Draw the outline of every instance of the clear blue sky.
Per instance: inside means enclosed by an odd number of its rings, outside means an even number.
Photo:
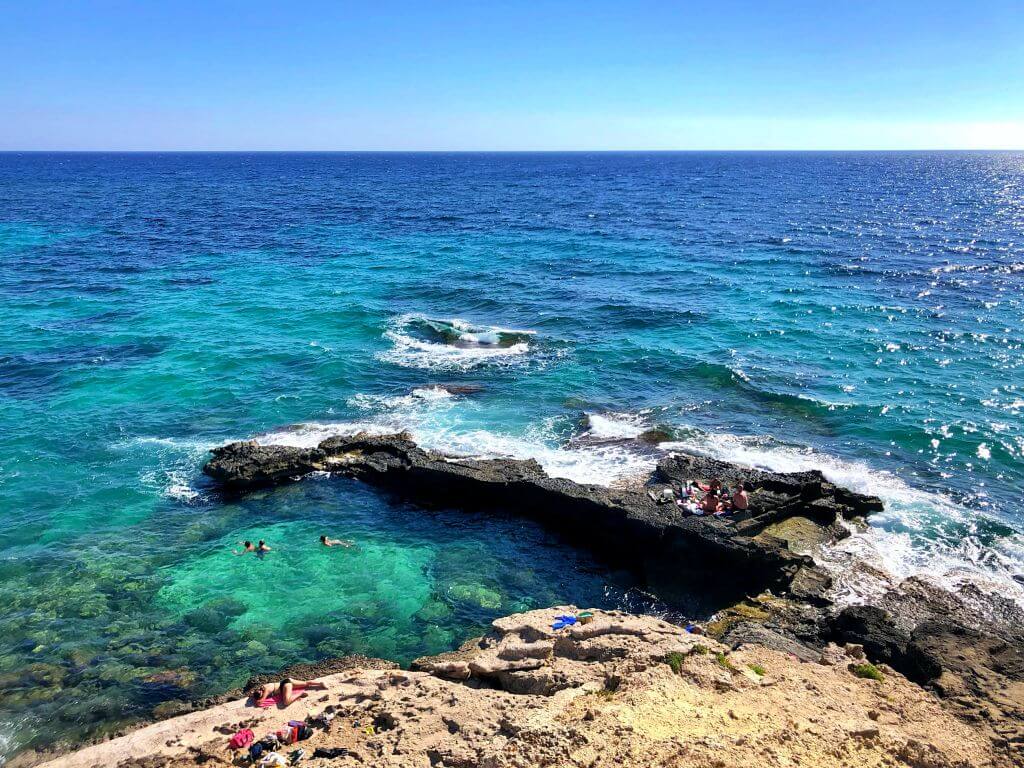
[[[1024,148],[1024,0],[931,0],[763,2],[570,2],[344,2],[96,1],[0,0],[0,149],[441,149],[621,149]]]

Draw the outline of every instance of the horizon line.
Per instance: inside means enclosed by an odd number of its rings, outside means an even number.
[[[709,153],[729,154],[776,153],[854,153],[995,152],[1005,153],[1024,152],[1022,147],[1003,147],[981,148],[976,147],[870,148],[751,148],[711,149],[646,149],[642,148],[564,149],[166,149],[0,149],[0,154],[572,154],[658,153],[662,154]]]

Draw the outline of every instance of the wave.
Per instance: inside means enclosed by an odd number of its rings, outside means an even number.
[[[467,370],[482,364],[506,364],[530,351],[530,340],[536,333],[531,330],[520,330],[491,326],[475,325],[460,319],[436,319],[410,313],[395,319],[383,334],[393,345],[392,349],[378,354],[376,359],[401,366],[439,370]]]
[[[755,382],[750,374],[740,366],[734,366],[695,360],[682,356],[689,363],[684,370],[686,374],[693,375],[722,389],[732,389],[759,401],[785,407],[791,410],[811,415],[820,415],[826,412],[837,411],[859,411],[876,413],[884,407],[880,405],[831,400],[802,393],[790,393],[773,390]]]
[[[590,414],[590,428],[610,440],[613,432],[620,443],[564,444],[565,418],[549,418],[528,427],[518,434],[481,427],[475,418],[479,405],[439,388],[432,387],[414,390],[406,395],[357,394],[348,404],[367,413],[365,419],[331,422],[306,422],[256,436],[260,443],[312,448],[331,436],[349,436],[362,432],[386,434],[404,430],[410,432],[420,447],[449,454],[480,458],[535,459],[550,476],[570,479],[580,483],[605,485],[635,477],[652,469],[654,464],[650,447],[621,444],[621,437],[633,437],[643,431],[638,418],[627,414]]]
[[[587,413],[584,417],[585,433],[580,437],[586,437],[598,440],[617,440],[637,438],[646,429],[638,415],[625,413]]]
[[[399,424],[393,416],[382,423],[373,421],[341,422],[308,422],[257,436],[255,440],[265,445],[284,445],[296,447],[314,447],[329,437],[354,435],[360,432],[384,435],[403,429],[409,431],[420,447],[449,454],[477,458],[535,459],[550,476],[569,479],[579,483],[605,485],[637,476],[653,468],[652,457],[617,445],[564,448],[553,443],[554,430],[543,427],[530,430],[523,436],[483,429],[464,429],[427,424]]]
[[[206,499],[204,492],[193,486],[192,479],[210,450],[222,442],[156,437],[137,437],[118,443],[115,447],[124,451],[139,451],[157,454],[159,466],[139,472],[139,481],[142,486],[155,491],[167,499],[190,504]]]
[[[945,496],[913,487],[895,474],[871,468],[867,464],[781,443],[770,437],[745,437],[724,433],[696,433],[660,447],[696,453],[757,468],[786,472],[820,469],[828,480],[856,491],[878,496],[886,503],[884,512],[873,514],[867,531],[853,531],[851,536],[816,554],[816,558],[834,579],[833,598],[839,604],[871,603],[908,576],[923,578],[956,592],[969,583],[988,593],[998,593],[1024,606],[1024,586],[1017,580],[1024,572],[1024,535]]]

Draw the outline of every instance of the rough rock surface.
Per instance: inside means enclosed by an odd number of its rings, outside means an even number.
[[[998,744],[1018,750],[1024,766],[1024,629],[1020,609],[999,605],[995,616],[978,614],[974,595],[959,596],[917,580],[908,580],[885,598],[888,610],[873,606],[855,606],[844,609],[832,621],[832,637],[838,641],[860,643],[871,659],[892,665],[909,678],[936,691],[954,712],[987,734]]]
[[[596,611],[594,622],[555,632],[549,626],[556,615],[576,612],[570,605],[498,619],[491,633],[454,654],[419,661],[417,671],[352,669],[323,679],[327,687],[286,709],[259,710],[240,700],[149,726],[121,738],[73,753],[48,764],[52,768],[155,768],[199,764],[215,766],[232,764],[227,738],[237,729],[252,726],[259,738],[294,718],[315,722],[325,713],[334,718],[300,746],[307,752],[300,766],[336,766],[532,768],[536,766],[675,766],[693,768],[806,765],[856,768],[957,766],[1002,768],[1014,765],[1012,755],[994,748],[990,741],[943,710],[936,697],[889,671],[878,681],[857,677],[850,669],[862,661],[863,649],[829,647],[818,662],[803,662],[785,653],[748,644],[735,651],[652,618]],[[316,757],[316,749],[347,749],[345,756]]]
[[[315,470],[344,473],[425,503],[468,507],[505,508],[535,519],[577,541],[648,572],[655,582],[668,572],[672,581],[703,581],[708,567],[716,570],[715,588],[753,594],[767,587],[785,589],[796,583],[802,599],[822,601],[830,582],[807,555],[795,551],[786,540],[765,532],[769,526],[799,516],[831,537],[838,520],[862,515],[881,508],[881,501],[829,484],[819,472],[771,473],[686,454],[673,454],[661,461],[645,482],[632,487],[608,488],[549,477],[535,460],[461,458],[420,449],[407,434],[381,435],[360,434],[353,437],[332,437],[313,448],[266,446],[253,441],[233,443],[216,449],[203,471],[224,489],[237,492],[294,479]],[[659,492],[669,485],[715,478],[734,483],[742,479],[753,486],[750,511],[726,518],[689,516],[672,503],[658,503]]]
[[[818,472],[770,473],[684,453],[663,458],[649,477],[630,487],[604,488],[548,477],[536,462],[502,459],[482,460],[422,451],[407,435],[361,436],[328,439],[312,450],[235,443],[216,450],[204,471],[224,488],[237,491],[296,478],[315,470],[341,472],[426,503],[507,509],[536,519],[576,541],[642,571],[666,602],[672,602],[668,589],[715,591],[717,617],[707,630],[732,649],[757,646],[807,661],[830,641],[861,645],[870,661],[889,665],[942,698],[944,705],[1002,749],[1016,751],[1020,766],[1024,761],[1024,612],[1015,604],[964,588],[957,594],[911,578],[897,585],[875,606],[860,606],[838,611],[827,599],[831,581],[808,554],[848,533],[843,521],[857,520],[881,508],[881,501],[831,484]],[[670,485],[715,478],[731,485],[744,480],[753,487],[749,512],[724,519],[686,516],[673,504],[658,504],[659,492]],[[491,670],[478,658],[476,670],[464,659],[483,652],[470,644],[443,661],[451,668],[428,667],[435,675],[466,676],[473,683],[526,691],[538,681],[523,670]],[[524,668],[539,663],[531,657],[518,660]],[[558,685],[553,677],[543,685]]]

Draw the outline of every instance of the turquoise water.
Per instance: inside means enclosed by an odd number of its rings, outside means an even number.
[[[364,428],[409,428],[423,444],[471,453],[536,457],[552,474],[605,483],[649,466],[650,457],[593,438],[628,436],[655,424],[672,430],[677,446],[784,470],[818,465],[838,481],[884,496],[888,511],[832,554],[841,599],[862,600],[880,585],[851,566],[864,561],[896,577],[919,573],[947,584],[970,583],[1022,600],[1024,400],[1024,154],[184,155],[0,155],[0,602],[1,753],[95,732],[146,713],[161,702],[223,691],[260,669],[355,652],[404,660],[450,648],[504,612],[563,601],[659,609],[629,581],[522,521],[407,506],[351,482],[323,478],[229,502],[216,497],[198,472],[209,447],[240,437],[308,444],[330,434]],[[230,555],[242,538],[265,538],[275,549],[265,560]],[[357,541],[352,550],[323,550],[314,543],[321,532]],[[450,396],[438,384],[479,385],[478,393]]]

